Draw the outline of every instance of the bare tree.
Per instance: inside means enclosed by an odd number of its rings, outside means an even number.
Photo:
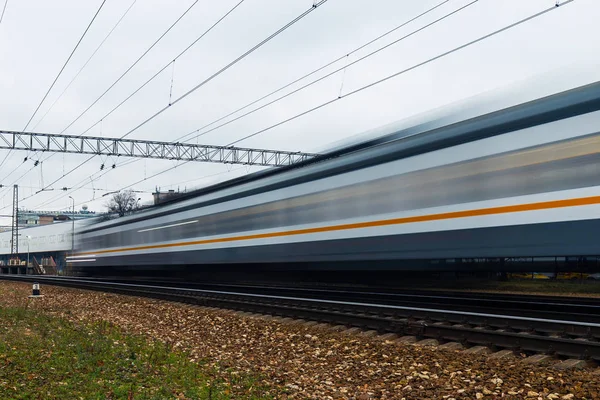
[[[126,215],[138,209],[139,205],[138,200],[139,200],[133,191],[129,189],[129,190],[122,191],[113,195],[109,202],[105,205],[108,209],[109,213],[117,213],[121,217]]]

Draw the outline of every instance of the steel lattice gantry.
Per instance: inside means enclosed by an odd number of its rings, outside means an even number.
[[[108,138],[54,134],[7,131],[0,131],[0,149],[28,150],[35,151],[69,153],[106,155],[175,160],[266,166],[287,166],[313,157],[317,154],[225,146],[207,145],[127,139]]]

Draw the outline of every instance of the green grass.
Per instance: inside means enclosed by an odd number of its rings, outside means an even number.
[[[0,308],[0,399],[220,399],[264,399],[265,388],[257,386],[257,380],[250,377],[242,377],[233,373],[223,374],[204,364],[191,362],[185,354],[159,342],[149,342],[143,337],[127,335],[107,323],[85,324],[74,324],[65,320],[24,308]]]

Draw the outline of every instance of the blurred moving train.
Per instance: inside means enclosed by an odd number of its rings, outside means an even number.
[[[511,106],[487,112],[471,112],[468,107],[445,118],[418,120],[387,127],[388,135],[343,146],[308,161],[288,167],[267,170],[198,190],[178,200],[133,215],[85,226],[76,237],[76,254],[67,260],[88,274],[195,272],[199,274],[267,270],[329,271],[390,269],[401,271],[458,268],[450,261],[462,258],[503,259],[523,257],[600,256],[600,81]]]

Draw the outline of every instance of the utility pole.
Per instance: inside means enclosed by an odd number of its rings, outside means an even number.
[[[26,236],[27,240],[27,259],[26,272],[27,274],[27,269],[29,268],[30,252],[30,242],[31,236],[29,235]]]
[[[73,197],[72,196],[68,196],[72,201],[72,216],[71,214],[72,222],[72,228],[71,239],[72,239],[71,254],[69,255],[73,256],[74,254],[74,238],[75,230],[74,232],[75,211],[75,201]],[[66,274],[71,276],[72,272],[72,264],[70,265],[67,261],[66,268]]]
[[[11,258],[18,257],[18,238],[19,234],[18,233],[18,185],[15,184],[13,187],[13,208],[12,217],[11,252]]]
[[[73,197],[69,196],[68,196],[72,201],[72,242],[71,255],[73,255],[74,251],[74,230],[75,212],[75,201]]]

